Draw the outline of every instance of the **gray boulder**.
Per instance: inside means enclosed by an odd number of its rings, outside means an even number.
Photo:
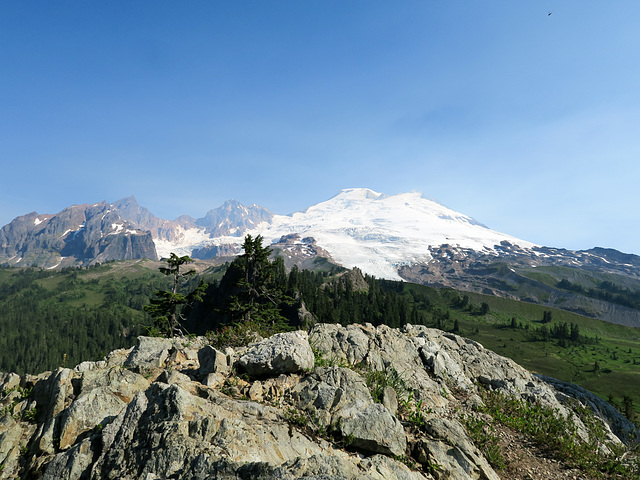
[[[426,430],[435,440],[430,439],[425,442],[431,455],[439,464],[447,466],[447,470],[453,473],[450,478],[463,480],[470,478],[482,478],[488,480],[500,480],[500,478],[491,467],[481,453],[469,438],[463,426],[457,421],[444,418],[432,418],[427,422]]]
[[[124,363],[123,367],[140,372],[146,369],[157,369],[165,366],[165,363],[169,356],[169,352],[174,343],[171,339],[166,338],[139,336],[137,345],[133,349]]]
[[[325,427],[331,425],[338,424],[341,419],[351,417],[363,411],[374,402],[363,378],[352,370],[338,367],[322,367],[316,369],[297,384],[291,393],[297,408],[308,412],[319,426]]]
[[[227,374],[230,370],[228,363],[226,354],[208,345],[198,350],[197,355],[199,363],[199,367],[197,375],[203,378],[212,373]]]
[[[253,377],[275,376],[282,374],[304,372],[314,367],[314,355],[308,340],[308,334],[303,331],[297,331],[278,334],[262,341],[254,346],[237,361],[236,366],[241,370]]]
[[[391,414],[387,408],[380,404],[372,404],[362,411],[347,417],[343,417],[340,423],[340,428],[343,438],[349,439],[350,444],[354,447],[367,451],[397,456],[404,455],[407,447],[406,435],[402,424]]]

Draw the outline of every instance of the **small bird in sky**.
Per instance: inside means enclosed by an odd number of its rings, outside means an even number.
[[[550,10],[548,13],[548,16],[552,15],[552,13]]]

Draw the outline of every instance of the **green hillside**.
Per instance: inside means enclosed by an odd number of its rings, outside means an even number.
[[[610,323],[558,309],[491,296],[460,292],[448,289],[436,290],[426,286],[407,285],[406,289],[417,298],[427,297],[432,304],[431,309],[436,308],[448,314],[448,320],[440,322],[440,328],[453,331],[457,321],[457,333],[477,341],[487,348],[512,359],[531,371],[578,384],[613,402],[622,410],[624,396],[634,399],[635,410],[640,411],[640,329]],[[545,341],[539,332],[544,326],[549,331],[563,324],[578,326],[580,341],[575,342],[554,338],[550,335]],[[488,307],[488,313],[479,316],[478,309],[484,302]],[[550,312],[552,320],[548,324],[542,323],[546,312]],[[468,306],[461,306],[461,299],[468,296]]]

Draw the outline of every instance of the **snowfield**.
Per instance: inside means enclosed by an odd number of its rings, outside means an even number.
[[[166,257],[172,252],[182,255],[190,255],[194,250],[209,245],[242,244],[245,234],[263,235],[266,245],[276,241],[284,235],[296,233],[303,237],[314,237],[319,246],[329,252],[334,261],[348,268],[358,267],[365,272],[380,278],[400,280],[397,267],[430,260],[429,247],[445,244],[481,251],[494,250],[494,246],[505,240],[524,248],[533,248],[534,244],[490,229],[471,218],[445,207],[414,192],[389,196],[363,188],[344,189],[333,198],[291,215],[275,215],[270,223],[265,222],[239,236],[228,236],[212,238],[200,229],[183,230],[176,241],[155,240],[158,255]]]

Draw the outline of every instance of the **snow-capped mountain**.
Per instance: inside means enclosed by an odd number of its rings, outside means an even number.
[[[331,199],[290,215],[265,216],[263,221],[254,227],[234,230],[233,235],[212,235],[200,228],[186,230],[180,240],[173,242],[155,241],[159,256],[167,256],[171,251],[190,255],[204,248],[226,245],[241,245],[244,234],[262,235],[267,243],[277,242],[281,237],[293,234],[314,238],[318,245],[328,252],[336,263],[349,268],[357,266],[366,273],[389,279],[400,279],[398,269],[402,266],[429,261],[432,256],[428,247],[449,244],[486,253],[494,251],[497,245],[506,241],[524,248],[532,248],[534,244],[492,230],[472,219],[421,196],[418,192],[389,196],[363,188],[344,189]]]
[[[229,258],[240,253],[245,235],[262,235],[268,245],[285,258],[285,264],[316,269],[322,258],[348,268],[358,267],[364,272],[378,277],[454,288],[537,302],[599,317],[617,323],[640,326],[640,311],[629,300],[612,302],[588,290],[595,287],[614,297],[628,298],[631,292],[640,291],[640,257],[602,248],[574,251],[545,247],[492,230],[473,219],[415,193],[388,196],[365,188],[344,189],[331,199],[290,215],[276,215],[257,205],[245,206],[232,200],[197,219],[184,215],[173,220],[160,219],[130,197],[115,202],[71,206],[57,214],[42,215],[34,212],[17,218],[0,230],[0,264],[52,268],[89,265],[109,260],[168,257],[171,252],[198,259]]]
[[[336,263],[349,268],[357,266],[367,273],[383,278],[400,279],[398,268],[428,262],[433,256],[430,249],[445,244],[478,252],[498,254],[496,248],[505,241],[529,250],[534,244],[492,230],[469,217],[447,208],[414,192],[389,196],[364,188],[344,189],[331,199],[290,215],[275,215],[258,205],[246,206],[232,200],[197,219],[185,215],[171,221],[156,217],[147,209],[139,205],[133,196],[109,204],[105,203],[70,207],[55,215],[40,215],[34,213],[18,218],[0,230],[1,245],[0,262],[29,264],[49,267],[82,264],[118,258],[117,249],[110,247],[111,254],[105,254],[105,240],[119,234],[152,237],[156,252],[147,245],[137,250],[128,247],[125,258],[168,256],[172,252],[197,258],[238,254],[245,235],[262,235],[268,245],[288,236],[287,249],[297,242],[290,239],[300,237],[299,244],[310,245],[310,240]]]

